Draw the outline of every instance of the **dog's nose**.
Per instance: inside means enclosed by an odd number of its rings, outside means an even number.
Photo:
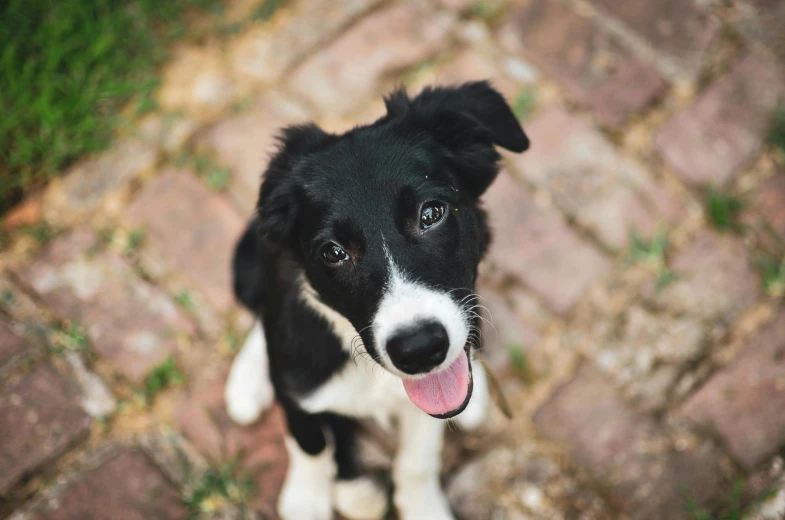
[[[417,374],[427,372],[442,363],[446,357],[449,346],[449,340],[446,329],[439,323],[429,321],[398,331],[387,341],[386,348],[392,362],[398,369],[408,374]]]

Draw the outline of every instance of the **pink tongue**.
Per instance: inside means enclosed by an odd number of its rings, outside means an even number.
[[[466,399],[469,390],[470,376],[468,359],[466,354],[463,350],[459,357],[448,367],[438,372],[429,374],[423,378],[414,380],[407,379],[403,380],[404,389],[412,402],[421,409],[430,415],[442,415],[453,411],[460,407]]]

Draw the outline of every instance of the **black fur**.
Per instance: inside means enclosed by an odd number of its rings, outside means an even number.
[[[271,379],[287,418],[289,430],[305,452],[315,454],[325,448],[324,427],[344,444],[336,453],[341,478],[352,478],[359,471],[352,455],[354,420],[329,414],[309,414],[298,408],[297,399],[314,391],[351,358],[324,319],[302,302],[300,279],[304,276],[322,302],[348,319],[358,332],[370,356],[378,360],[378,351],[369,329],[390,273],[385,246],[406,273],[424,285],[449,290],[457,302],[474,288],[478,265],[491,240],[486,218],[477,200],[497,176],[500,157],[494,144],[520,153],[529,147],[529,141],[501,95],[483,81],[450,88],[428,88],[412,100],[400,89],[386,99],[387,114],[371,125],[358,127],[342,135],[329,134],[312,124],[290,127],[282,132],[279,151],[271,160],[260,191],[258,213],[238,245],[235,256],[235,292],[242,303],[263,319],[270,357]],[[419,227],[420,208],[427,201],[440,201],[447,209],[444,219],[425,234]],[[352,260],[339,265],[325,263],[321,248],[332,241],[348,253]]]

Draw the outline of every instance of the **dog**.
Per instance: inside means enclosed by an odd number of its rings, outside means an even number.
[[[479,198],[497,176],[501,157],[494,146],[520,153],[529,148],[529,140],[503,96],[487,82],[473,82],[455,86],[426,88],[413,99],[401,88],[385,98],[386,114],[374,122],[339,135],[327,133],[313,123],[283,128],[278,147],[263,177],[256,214],[237,245],[233,262],[235,295],[259,319],[232,365],[225,393],[228,412],[237,423],[251,424],[276,397],[286,417],[289,467],[276,508],[284,520],[324,520],[332,517],[333,508],[349,520],[383,519],[388,506],[385,488],[365,470],[357,446],[358,420],[373,419],[386,426],[396,423],[399,442],[392,470],[394,506],[403,520],[445,520],[453,517],[438,478],[445,420],[453,417],[465,429],[482,425],[489,405],[487,377],[473,353],[479,346],[478,297],[474,291],[480,263],[492,237]]]

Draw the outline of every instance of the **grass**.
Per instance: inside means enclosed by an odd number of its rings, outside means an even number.
[[[0,3],[0,42],[0,123],[0,215],[21,197],[23,191],[41,183],[61,171],[77,157],[106,148],[120,120],[118,113],[131,99],[138,98],[137,109],[143,112],[153,109],[152,93],[158,82],[155,68],[167,58],[167,44],[184,34],[184,14],[188,8],[197,7],[214,11],[221,6],[220,0],[69,0],[47,1],[7,0]]]
[[[772,146],[780,150],[780,152],[785,156],[785,106],[780,106],[775,112],[772,118],[771,124],[767,136],[767,143]]]
[[[162,363],[153,369],[147,377],[144,383],[144,387],[139,396],[145,405],[150,405],[153,401],[156,395],[168,388],[182,384],[186,378],[178,367],[174,358],[170,356]]]
[[[765,290],[768,295],[773,298],[777,298],[785,295],[785,257],[780,261],[770,257],[762,261],[761,270],[762,282]]]
[[[186,167],[194,170],[201,176],[210,188],[216,191],[223,191],[227,188],[231,178],[231,174],[229,169],[220,165],[208,155],[198,154],[182,154],[175,158],[175,164],[180,167]]]
[[[84,328],[77,324],[72,322],[65,322],[62,327],[54,331],[52,349],[55,354],[62,354],[69,351],[76,352],[80,352],[92,358],[93,353],[88,336]]]
[[[189,518],[201,518],[212,515],[218,512],[225,503],[243,503],[251,496],[254,489],[253,481],[248,477],[240,476],[238,471],[236,462],[232,462],[217,468],[210,468],[196,481],[191,484],[183,501],[189,510]]]
[[[178,293],[175,297],[176,302],[182,307],[187,310],[191,310],[195,308],[195,304],[192,296],[189,291],[184,290]]]
[[[678,274],[667,267],[666,258],[666,253],[668,245],[667,237],[665,233],[659,233],[650,240],[646,240],[634,233],[632,233],[630,248],[627,259],[627,264],[641,266],[653,270],[657,276],[656,286],[657,290],[661,290],[677,280],[679,278]]]
[[[535,108],[536,104],[536,100],[535,91],[530,88],[524,88],[517,94],[513,103],[513,111],[517,118],[524,121],[529,119]]]
[[[146,236],[146,230],[143,228],[137,228],[130,231],[126,237],[125,246],[125,253],[130,254],[137,250],[142,244]]]
[[[686,495],[686,510],[689,520],[742,520],[748,517],[754,508],[768,500],[776,494],[777,490],[773,489],[766,491],[757,497],[751,500],[749,504],[745,507],[742,503],[742,495],[744,484],[743,480],[737,479],[734,483],[726,504],[716,513],[711,512],[698,504],[692,494],[688,492]]]
[[[712,188],[708,191],[705,208],[709,221],[717,230],[741,232],[743,229],[740,219],[744,205],[742,200],[730,194]]]

